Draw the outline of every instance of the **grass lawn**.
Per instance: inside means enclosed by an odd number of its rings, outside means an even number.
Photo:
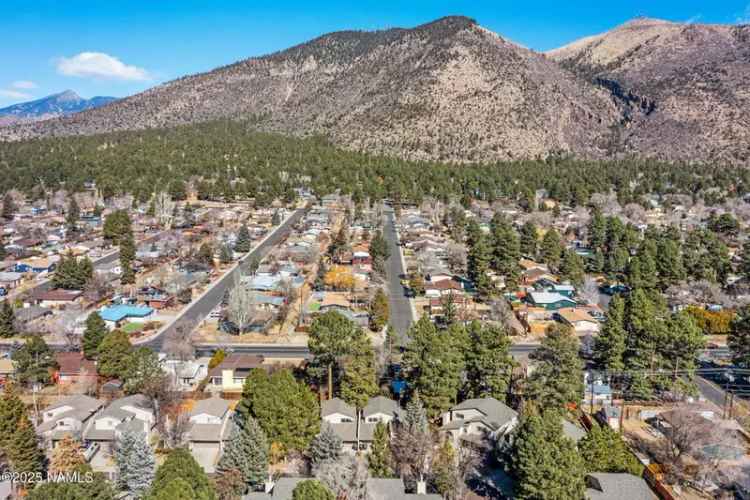
[[[120,329],[129,335],[140,332],[143,328],[143,324],[141,323],[132,322],[128,322]]]

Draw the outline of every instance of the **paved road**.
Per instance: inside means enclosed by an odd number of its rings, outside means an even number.
[[[235,276],[240,274],[240,265],[233,271],[227,273],[206,293],[185,308],[175,321],[165,328],[158,335],[138,344],[147,346],[157,351],[161,350],[165,335],[172,332],[180,324],[187,324],[193,327],[207,316],[221,301],[225,293],[234,284]],[[240,264],[254,257],[261,259],[267,255],[272,248],[288,235],[293,225],[300,220],[304,213],[304,209],[297,209],[289,218],[258,246],[256,247],[241,260]]]
[[[234,353],[247,354],[255,354],[262,355],[267,358],[303,358],[307,359],[311,357],[310,352],[307,345],[287,345],[265,344],[226,344],[200,343],[195,345],[196,356],[210,356],[219,348],[229,350]]]
[[[389,293],[390,316],[389,321],[390,325],[400,336],[403,343],[406,339],[406,334],[413,321],[411,304],[400,281],[402,276],[406,273],[401,259],[398,244],[398,236],[395,226],[395,216],[393,210],[389,207],[385,207],[385,221],[383,234],[388,243],[390,255],[386,263],[386,270]]]

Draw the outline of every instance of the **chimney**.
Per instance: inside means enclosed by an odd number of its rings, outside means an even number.
[[[416,494],[419,495],[426,495],[427,493],[426,481],[422,479],[421,479],[417,481],[416,486]]]

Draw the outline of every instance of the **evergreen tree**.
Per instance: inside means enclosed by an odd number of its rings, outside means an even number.
[[[1,214],[3,218],[7,220],[11,220],[14,216],[17,210],[17,206],[10,193],[6,193],[3,199],[2,210]]]
[[[292,450],[304,451],[320,429],[319,409],[316,398],[306,385],[297,381],[289,370],[280,370],[269,376],[264,370],[256,369],[251,372],[244,385],[242,398],[236,409],[236,421],[240,427],[244,426],[244,419],[249,415],[255,418],[264,431],[271,446],[276,446],[282,454]]]
[[[600,333],[595,340],[594,349],[594,357],[600,367],[612,371],[619,371],[624,369],[624,357],[626,349],[627,333],[625,329],[625,302],[620,295],[615,295],[610,302],[605,323]]]
[[[244,223],[238,231],[235,243],[235,250],[239,253],[246,253],[250,251],[252,242],[250,234],[247,227]]]
[[[548,265],[552,269],[557,269],[561,259],[563,251],[563,247],[560,235],[555,228],[550,228],[545,234],[542,240],[541,247],[541,251],[542,261]]]
[[[560,414],[551,410],[542,415],[529,415],[523,418],[515,433],[512,455],[512,469],[517,480],[515,498],[527,499],[579,500],[584,497],[585,487],[585,465],[579,454],[573,441],[564,436]]]
[[[3,389],[2,395],[0,397],[0,452],[7,449],[10,440],[17,427],[20,420],[27,417],[25,406],[18,395],[15,385],[11,383],[7,383]]]
[[[136,279],[134,270],[132,264],[135,259],[136,253],[135,243],[133,238],[132,231],[120,236],[119,243],[119,248],[120,252],[119,256],[121,269],[121,284],[125,285],[130,284],[135,284]]]
[[[538,407],[548,409],[557,409],[562,410],[568,403],[577,403],[581,401],[584,393],[583,381],[582,362],[578,354],[578,342],[568,329],[558,325],[552,325],[548,329],[541,345],[530,357],[538,362],[536,367],[529,379],[527,391],[528,396],[534,399]]]
[[[72,482],[46,482],[38,484],[34,489],[30,490],[26,500],[116,500],[117,494],[109,482],[102,473],[94,473],[89,465],[85,464],[77,468],[76,472],[85,480]]]
[[[45,459],[43,451],[40,449],[35,429],[28,417],[25,414],[18,422],[12,434],[8,439],[4,451],[13,472],[27,474],[31,483],[35,473],[41,473],[44,469],[44,463]]]
[[[309,479],[300,482],[295,487],[292,493],[292,500],[335,500],[335,495],[327,487],[317,480]]]
[[[119,245],[121,238],[129,234],[132,235],[132,224],[129,216],[127,210],[117,210],[106,216],[103,226],[103,235],[106,240],[110,241],[112,245]]]
[[[145,495],[154,479],[155,463],[154,453],[147,441],[145,433],[132,430],[125,430],[118,439],[115,457],[119,473],[118,478],[121,488],[136,498],[140,498]]]
[[[643,468],[618,433],[607,426],[600,426],[595,424],[584,438],[578,444],[579,449],[587,472],[627,473],[639,476],[643,473]]]
[[[267,477],[268,472],[269,446],[265,433],[254,418],[249,417],[242,428],[235,427],[233,433],[217,466],[217,471],[225,473],[232,470],[239,471],[246,489],[255,489],[262,484]]]
[[[219,255],[219,259],[221,263],[226,264],[231,263],[233,259],[232,251],[229,245],[223,244],[220,248]]]
[[[419,393],[430,416],[435,417],[450,408],[456,401],[458,391],[461,385],[464,366],[464,356],[452,335],[455,330],[438,330],[425,314],[410,330],[409,335],[411,339],[404,355],[404,365],[411,388]]]
[[[469,249],[467,257],[467,273],[470,278],[481,298],[487,298],[493,295],[494,291],[494,286],[488,274],[492,255],[491,248],[487,236],[479,232],[469,241]]]
[[[77,229],[77,223],[80,217],[80,209],[74,196],[71,197],[66,214],[66,224],[69,230],[74,231]]]
[[[141,393],[147,395],[152,395],[159,392],[159,388],[164,386],[166,377],[157,353],[151,349],[146,347],[140,347],[130,351],[124,371],[121,376],[124,380],[123,388],[127,394],[136,394]]]
[[[339,459],[341,455],[343,447],[343,442],[330,425],[324,424],[321,428],[321,432],[311,441],[309,454],[313,467],[330,460],[335,461]]]
[[[511,342],[506,332],[497,327],[489,326],[483,327],[480,323],[475,321],[469,327],[469,336],[470,340],[466,354],[466,373],[463,394],[468,398],[474,398],[493,397],[501,401],[506,401],[515,363],[509,352]]]
[[[739,366],[745,368],[750,368],[750,309],[746,308],[741,310],[732,324],[731,332],[728,337],[727,343],[730,349],[734,363]]]
[[[588,228],[588,238],[589,246],[592,250],[599,251],[603,250],[606,242],[607,232],[607,221],[599,209],[592,210],[592,216]]]
[[[450,440],[447,438],[439,448],[432,465],[430,483],[435,491],[443,498],[454,498],[458,484],[462,481],[457,469],[457,460],[456,453]]]
[[[532,222],[528,221],[521,227],[520,236],[520,248],[521,254],[535,260],[537,256],[538,250],[538,234],[536,226]]]
[[[0,237],[0,261],[4,260],[7,256],[7,250],[6,250],[4,242],[1,236]]]
[[[5,338],[15,337],[18,333],[15,326],[15,315],[14,310],[9,301],[5,299],[0,306],[0,337]]]
[[[340,364],[345,357],[353,355],[354,347],[362,347],[367,338],[360,327],[336,311],[330,311],[316,318],[310,327],[309,346],[311,352],[314,356],[313,365],[321,368],[322,372],[316,374],[320,382],[328,373],[328,367],[332,366],[336,373],[340,368]]]
[[[363,408],[369,399],[379,393],[375,353],[370,341],[366,336],[357,339],[352,347],[351,352],[343,366],[344,373],[341,382],[340,392],[343,400],[357,408]]]
[[[82,348],[85,356],[89,359],[95,359],[97,356],[99,347],[108,332],[105,322],[97,311],[94,311],[87,317],[85,329],[82,338]]]
[[[65,435],[56,445],[53,450],[49,466],[49,472],[52,474],[69,473],[74,471],[86,464],[86,460],[81,450],[81,446],[79,442],[69,435]]]
[[[685,271],[682,260],[679,241],[667,238],[661,238],[658,243],[658,250],[656,254],[656,265],[660,280],[661,287],[664,288],[685,279]]]
[[[14,362],[16,371],[16,380],[24,385],[42,384],[43,385],[50,383],[51,379],[50,372],[57,365],[52,351],[40,335],[27,337],[25,344],[11,355]]]
[[[491,224],[491,230],[493,250],[492,260],[493,268],[501,275],[505,277],[506,287],[511,290],[516,288],[519,280],[520,274],[519,260],[521,253],[519,236],[514,227],[504,218],[497,214],[493,217]]]
[[[390,444],[390,434],[387,426],[383,422],[378,422],[374,431],[373,440],[369,453],[367,457],[369,470],[372,476],[376,478],[384,478],[393,477],[394,473],[393,469],[391,465],[392,462]]]
[[[98,353],[98,373],[104,377],[115,378],[121,378],[125,376],[128,371],[132,346],[126,333],[120,330],[114,330],[106,335],[99,346]]]
[[[72,255],[62,255],[59,262],[58,262],[52,277],[52,282],[55,287],[68,290],[80,290],[84,289],[87,283],[93,276],[93,266],[91,262],[87,257],[79,261]]]
[[[214,260],[214,250],[212,246],[208,243],[203,243],[199,249],[196,257],[197,261],[208,266],[213,266]]]
[[[216,496],[204,471],[191,455],[190,451],[184,448],[179,448],[170,451],[165,461],[158,468],[151,487],[150,495],[159,499],[175,498],[167,495],[170,491],[169,486],[171,482],[180,479],[186,482],[192,490],[195,500],[215,500]]]
[[[198,500],[195,491],[188,481],[178,477],[166,484],[166,486],[151,496],[151,500]]]
[[[585,278],[584,264],[582,259],[575,250],[569,249],[563,252],[563,258],[560,269],[561,278],[566,281],[568,281],[575,286],[580,287],[583,285]]]

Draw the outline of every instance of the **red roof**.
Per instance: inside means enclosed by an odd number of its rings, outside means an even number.
[[[59,352],[54,354],[59,368],[58,372],[62,375],[72,376],[79,375],[83,372],[92,376],[96,375],[96,366],[94,361],[85,359],[83,353],[79,352]]]

